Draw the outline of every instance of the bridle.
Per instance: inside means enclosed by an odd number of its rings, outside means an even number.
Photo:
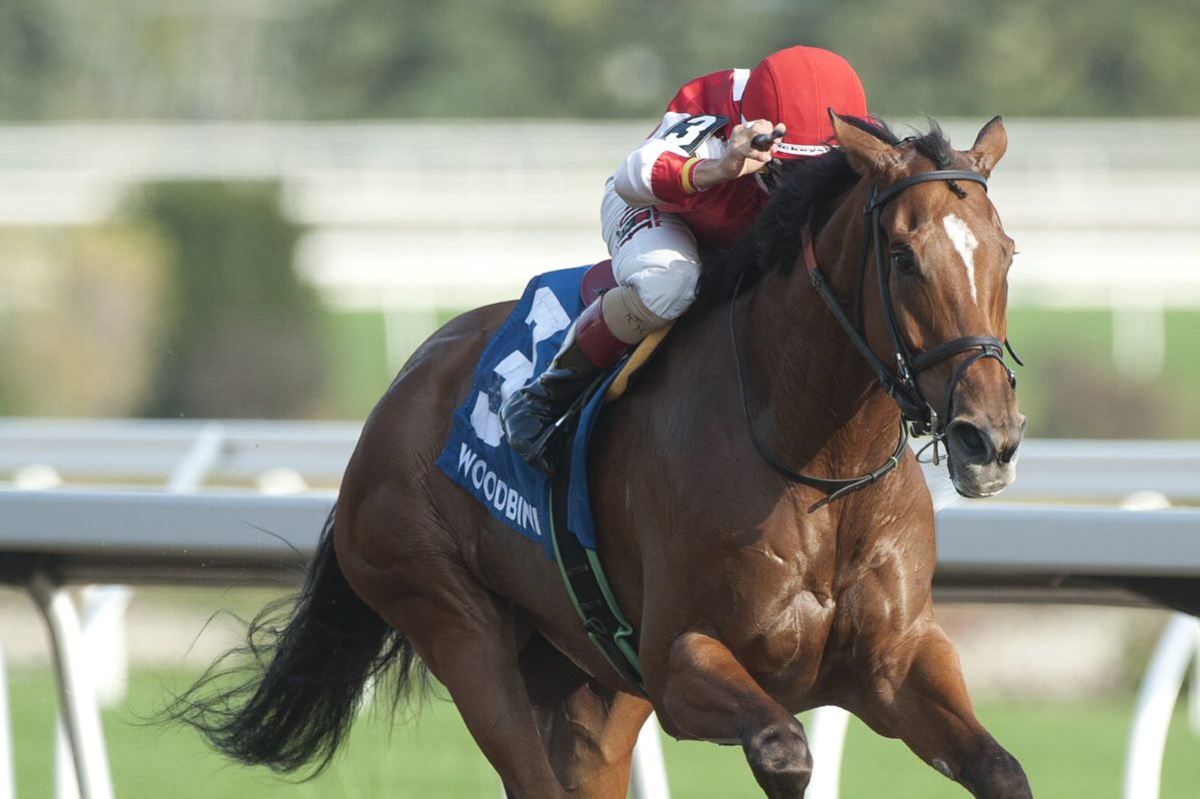
[[[844,314],[816,261],[810,237],[805,239],[805,261],[812,283],[847,335],[869,364],[883,389],[897,402],[913,436],[932,434],[936,442],[945,438],[945,424],[919,387],[918,378],[921,372],[946,359],[963,352],[971,353],[956,370],[947,390],[947,417],[951,419],[954,393],[969,368],[981,360],[990,358],[999,362],[1006,371],[1011,386],[1015,389],[1016,376],[1003,360],[1007,342],[990,335],[965,336],[947,341],[916,354],[900,329],[890,290],[891,273],[886,252],[887,236],[880,216],[886,204],[912,185],[934,181],[946,181],[961,199],[967,197],[954,181],[976,182],[987,189],[986,178],[976,172],[964,170],[935,170],[903,178],[882,192],[873,185],[864,212],[870,219],[871,237],[865,237],[860,262],[860,287],[865,283],[870,248],[874,248],[881,301],[892,344],[896,370],[892,371],[871,349],[862,333]],[[1008,348],[1016,363],[1021,364],[1020,359]]]
[[[1006,370],[1010,384],[1015,390],[1016,376],[1003,358],[1006,349],[1019,366],[1022,362],[1008,343],[990,335],[964,336],[941,343],[923,351],[915,352],[900,329],[890,291],[891,272],[886,253],[887,236],[881,218],[883,208],[904,190],[914,185],[934,181],[945,181],[959,198],[965,199],[967,195],[954,181],[971,181],[987,187],[987,178],[976,172],[965,170],[935,170],[902,178],[883,191],[872,185],[864,213],[869,218],[870,236],[864,236],[860,265],[859,287],[860,295],[866,282],[870,250],[874,248],[878,284],[896,366],[894,372],[871,348],[859,327],[845,312],[816,261],[811,235],[804,234],[804,259],[812,284],[843,330],[877,377],[881,387],[897,404],[901,411],[899,443],[892,456],[879,468],[867,474],[849,478],[821,478],[793,471],[779,461],[759,438],[753,428],[736,335],[735,317],[731,303],[730,322],[736,368],[745,418],[751,440],[762,458],[774,469],[789,479],[830,493],[818,506],[873,483],[898,466],[910,436],[932,435],[933,461],[938,462],[938,449],[947,435],[946,422],[938,414],[919,387],[918,377],[925,369],[961,353],[969,353],[953,374],[947,392],[947,419],[953,418],[953,400],[956,389],[971,366],[985,359],[995,359]],[[740,292],[740,275],[734,297]]]

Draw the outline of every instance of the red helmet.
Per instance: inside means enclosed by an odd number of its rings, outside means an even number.
[[[768,56],[751,72],[742,97],[742,113],[745,120],[763,119],[787,125],[787,132],[778,145],[776,157],[789,158],[818,155],[826,152],[834,134],[827,109],[832,108],[839,114],[862,116],[867,114],[866,97],[860,79],[847,61],[833,52],[815,47],[793,46]]]

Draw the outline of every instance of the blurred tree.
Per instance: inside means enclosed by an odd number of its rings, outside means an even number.
[[[140,207],[145,221],[156,227],[170,251],[169,285],[172,296],[159,367],[145,413],[152,416],[301,417],[313,412],[322,384],[322,360],[315,335],[317,302],[312,292],[299,282],[292,267],[292,253],[300,230],[281,213],[278,187],[272,184],[164,183],[147,187]]]
[[[749,0],[733,4],[716,0],[447,0],[438,4],[407,0],[250,0],[216,5],[195,0],[132,4],[124,0],[11,0],[0,6],[0,119],[129,118],[271,118],[654,117],[679,85],[691,77],[728,66],[752,66],[767,52],[798,42],[828,47],[846,55],[862,74],[874,109],[889,115],[1200,115],[1200,52],[1196,0],[1159,0],[1144,4],[1096,3],[1086,7],[1052,0],[845,0]]]
[[[56,6],[43,0],[5,0],[0,6],[0,119],[18,120],[42,118],[49,115],[49,101],[55,89],[61,87],[66,25],[58,15]]]
[[[1196,428],[1194,417],[1189,417],[1187,395],[1177,391],[1167,376],[1149,384],[1138,384],[1123,378],[1102,365],[1076,357],[1075,353],[1059,353],[1037,368],[1030,381],[1037,380],[1042,392],[1038,409],[1029,413],[1029,436],[1041,438],[1167,438],[1191,435]]]
[[[162,254],[155,237],[137,226],[117,224],[76,229],[45,228],[0,230],[0,337],[0,415],[119,416],[131,414],[146,395],[148,365],[156,353],[152,344],[160,338],[163,285]]]
[[[822,18],[822,29],[861,72],[874,108],[891,114],[972,115],[1075,116],[1200,115],[1200,49],[1194,45],[1200,29],[1194,0],[1161,0],[1148,4],[1101,3],[1083,7],[1049,0],[1019,0],[1003,3],[979,3],[944,0],[869,0],[840,4],[837,11]]]

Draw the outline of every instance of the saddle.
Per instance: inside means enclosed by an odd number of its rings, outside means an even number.
[[[596,554],[596,533],[587,482],[588,439],[608,406],[628,390],[633,376],[648,362],[670,329],[664,328],[648,337],[613,371],[599,378],[556,424],[564,442],[558,475],[552,477],[529,465],[506,444],[498,413],[502,399],[552,361],[573,320],[602,293],[616,285],[610,261],[595,265],[552,271],[535,276],[481,353],[472,385],[462,405],[455,411],[450,434],[436,465],[453,481],[476,499],[494,519],[540,545],[547,557],[556,561],[589,636],[615,667],[635,686],[641,685],[633,628],[618,609]]]

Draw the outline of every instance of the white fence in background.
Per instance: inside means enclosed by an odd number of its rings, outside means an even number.
[[[301,271],[335,301],[351,306],[390,309],[426,305],[442,299],[480,303],[515,294],[531,274],[603,257],[598,214],[603,182],[653,125],[653,121],[477,120],[342,124],[209,123],[0,125],[0,225],[91,225],[113,220],[131,188],[153,180],[279,180],[292,218],[310,229],[297,253]],[[1013,303],[1148,309],[1200,305],[1200,234],[1197,230],[1200,119],[1009,119],[1009,149],[989,188],[1022,253],[1013,272]],[[952,141],[966,148],[987,118],[941,120]],[[414,158],[434,141],[456,154],[451,160]],[[925,128],[925,120],[891,119],[901,131],[909,123]]]
[[[388,318],[387,363],[396,368],[424,337],[437,308],[467,308],[516,296],[531,274],[595,261],[606,256],[599,232],[599,204],[605,180],[653,124],[646,121],[473,120],[388,123],[309,124],[252,122],[215,124],[153,123],[0,125],[0,226],[30,230],[110,224],[140,185],[161,180],[275,180],[283,187],[285,212],[305,229],[296,251],[296,269],[330,305],[381,312]],[[1020,250],[1010,278],[1012,307],[1095,308],[1113,311],[1114,364],[1125,376],[1150,379],[1165,367],[1165,310],[1200,306],[1200,197],[1194,188],[1200,180],[1200,119],[1006,119],[1010,146],[988,189]],[[46,275],[70,270],[61,247],[30,244],[0,261],[5,293],[0,299],[0,312],[56,302]],[[984,118],[942,120],[944,129],[961,148],[973,140]],[[434,141],[455,155],[452,159],[416,159]],[[925,120],[891,119],[898,131]]]
[[[0,419],[0,482],[47,488],[67,482],[94,487],[35,491],[0,489],[0,551],[5,566],[1,579],[28,587],[44,613],[55,644],[71,768],[59,771],[60,783],[73,773],[81,799],[112,797],[91,677],[79,667],[85,633],[62,583],[238,583],[294,577],[311,551],[332,500],[331,493],[270,496],[243,490],[250,485],[282,493],[311,485],[335,486],[358,434],[358,425],[321,423],[109,421]],[[1114,504],[1135,491],[1156,492],[1164,501],[1193,502],[1200,498],[1200,443],[1031,441],[1024,444],[1019,480],[1005,496],[1021,500],[1108,502],[1108,507],[1077,507],[991,502],[947,503],[938,512],[939,562],[934,585],[943,598],[1061,601],[1137,602],[1136,594],[1110,580],[1192,580],[1200,588],[1200,510],[1122,510]],[[1196,621],[1178,615],[1160,642],[1139,698],[1127,762],[1126,799],[1155,798],[1166,725],[1199,640]],[[846,715],[837,709],[820,709],[810,726],[817,764],[809,794],[814,799],[835,799]],[[640,799],[660,799],[668,794],[659,756],[642,749],[634,786]],[[84,617],[112,618],[121,594],[93,608]],[[0,777],[0,799],[15,796],[10,770]],[[11,760],[6,723],[0,747],[0,769]],[[166,485],[166,491],[129,491],[129,485]],[[933,476],[935,495],[945,495]]]
[[[54,479],[73,484],[165,484],[187,469],[203,446],[211,448],[211,458],[193,486],[254,486],[285,469],[310,486],[336,486],[361,430],[360,423],[333,422],[226,420],[174,420],[34,418],[0,418],[0,485],[19,479],[22,472],[45,477],[49,466]],[[1174,503],[1200,503],[1200,441],[1068,440],[1026,440],[1022,445],[1017,480],[998,500],[975,501],[971,504],[1018,501],[1082,501],[1113,505],[1136,491],[1156,491]],[[926,473],[932,483],[943,483],[945,470],[930,467]]]

